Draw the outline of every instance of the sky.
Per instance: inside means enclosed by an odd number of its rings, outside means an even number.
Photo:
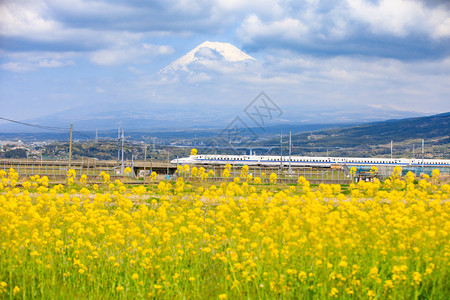
[[[314,114],[330,115],[330,122],[346,117],[346,112],[365,114],[376,110],[381,118],[390,118],[392,111],[426,115],[450,111],[450,2],[442,0],[277,0],[256,1],[234,0],[110,0],[106,1],[68,0],[0,0],[0,117],[18,120],[28,120],[69,111],[85,112],[136,107],[140,114],[150,107],[168,119],[193,113],[209,112],[204,118],[222,112],[228,117],[239,114],[263,90],[284,111],[286,119],[298,121],[314,121]],[[256,59],[255,64],[226,66],[211,63],[208,76],[196,81],[158,76],[160,70],[204,41],[228,42]]]

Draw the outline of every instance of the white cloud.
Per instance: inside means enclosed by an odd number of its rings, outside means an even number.
[[[25,0],[20,2],[10,1],[4,1],[0,6],[0,15],[2,16],[0,19],[0,34],[4,36],[27,36],[31,38],[36,35],[49,34],[58,29],[60,25],[49,17],[47,14],[47,6],[44,1],[29,1]]]
[[[143,48],[154,54],[161,55],[169,55],[173,53],[174,53],[174,51],[173,47],[166,45],[153,45],[144,43],[143,45],[142,43]]]
[[[14,72],[24,72],[29,71],[34,69],[33,67],[28,64],[21,63],[17,62],[10,62],[2,64],[0,66],[1,69]]]
[[[67,66],[71,66],[75,65],[74,59],[78,56],[75,53],[71,52],[62,53],[58,52],[20,52],[16,53],[12,52],[6,52],[2,54],[11,60],[10,61],[1,65],[0,66],[1,69],[14,72],[23,72],[32,71],[41,68],[57,68]]]
[[[441,20],[437,22],[435,30],[432,32],[432,36],[438,39],[441,38],[446,38],[450,37],[450,16],[444,12],[436,11],[438,12],[435,12],[436,17],[433,17],[432,21],[434,21]]]
[[[308,27],[303,24],[300,20],[291,18],[286,18],[268,23],[263,23],[260,18],[256,15],[252,14],[245,19],[241,27],[240,31],[240,35],[243,40],[248,42],[252,42],[254,38],[268,36],[272,37],[276,36],[281,40],[302,40],[308,32]]]
[[[68,61],[48,60],[39,60],[41,61],[33,62],[20,62],[16,61],[14,62],[10,62],[0,65],[0,68],[7,71],[16,72],[26,72],[35,70],[39,68],[57,68],[67,66],[72,66],[76,64],[72,61]]]
[[[450,17],[449,6],[435,1],[433,5],[417,0],[339,0],[335,1],[317,0],[282,1],[272,0],[260,2],[229,0],[174,0],[170,1],[156,0],[148,2],[118,0],[113,2],[102,0],[95,1],[77,0],[26,0],[20,1],[6,0],[0,3],[0,36],[4,38],[3,47],[10,45],[10,38],[14,47],[24,47],[20,51],[59,49],[63,51],[76,51],[89,53],[89,59],[102,64],[109,64],[128,60],[118,57],[127,48],[137,48],[133,45],[146,42],[152,37],[176,37],[183,38],[208,34],[218,35],[225,34],[228,39],[228,33],[237,27],[237,37],[247,46],[254,49],[282,47],[332,53],[359,52],[364,55],[377,51],[370,46],[386,36],[402,39],[417,36],[422,36],[415,42],[428,38],[438,41],[447,40],[450,36]],[[427,49],[426,43],[421,44],[422,49]]]
[[[56,60],[51,59],[49,60],[42,60],[38,62],[37,66],[39,67],[50,68],[54,68],[61,67],[69,65],[74,65],[74,63],[69,61],[70,62],[64,62]]]
[[[399,58],[407,54],[428,57],[446,52],[445,44],[449,42],[450,32],[450,11],[447,5],[432,5],[416,0],[386,0],[374,1],[364,0],[314,1],[283,2],[282,13],[276,13],[269,17],[264,17],[259,13],[249,14],[240,24],[237,30],[237,35],[245,45],[254,49],[271,48],[286,48],[312,53],[349,54],[374,55]]]
[[[120,64],[142,62],[142,61],[147,62],[157,55],[167,55],[173,53],[173,48],[169,46],[160,46],[145,44],[141,44],[143,45],[132,47],[134,46],[116,48],[114,49],[104,49],[92,52],[90,55],[90,60],[94,63],[100,65],[115,65]]]
[[[450,13],[442,7],[427,7],[420,2],[409,0],[383,0],[377,3],[374,3],[362,0],[347,0],[352,19],[369,25],[372,32],[376,34],[390,34],[401,37],[416,33],[422,33],[437,38],[450,36],[450,31],[447,27],[450,23]]]

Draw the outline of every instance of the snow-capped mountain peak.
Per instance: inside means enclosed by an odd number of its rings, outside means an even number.
[[[192,63],[199,62],[210,59],[210,60],[219,59],[223,60],[227,62],[240,62],[248,60],[256,60],[256,59],[242,51],[235,46],[229,43],[215,42],[205,41],[183,56],[173,62],[161,70],[160,69],[160,73],[167,73],[175,71],[185,71],[191,73],[192,71],[188,68]]]

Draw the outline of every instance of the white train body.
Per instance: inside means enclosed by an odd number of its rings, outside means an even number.
[[[344,165],[359,166],[386,166],[435,167],[450,167],[450,160],[438,159],[410,159],[400,158],[396,159],[382,158],[369,158],[335,157],[319,157],[297,156],[283,156],[282,163],[285,167],[290,163],[292,167],[328,167]],[[173,164],[186,164],[191,165],[195,164],[204,165],[224,165],[229,164],[233,165],[276,166],[281,166],[281,156],[238,155],[192,155],[188,157],[175,159],[170,162]]]

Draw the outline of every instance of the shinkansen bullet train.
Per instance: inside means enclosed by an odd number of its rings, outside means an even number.
[[[279,166],[282,164],[286,166],[290,163],[292,167],[328,167],[348,165],[355,166],[386,166],[435,167],[450,167],[450,160],[438,159],[410,159],[400,158],[396,159],[380,158],[362,158],[340,157],[324,157],[290,156],[282,156],[282,162],[280,156],[237,155],[236,155],[193,155],[183,158],[178,158],[171,161],[172,164],[190,165],[194,164],[205,165],[223,165],[227,164],[236,165],[275,166]]]

